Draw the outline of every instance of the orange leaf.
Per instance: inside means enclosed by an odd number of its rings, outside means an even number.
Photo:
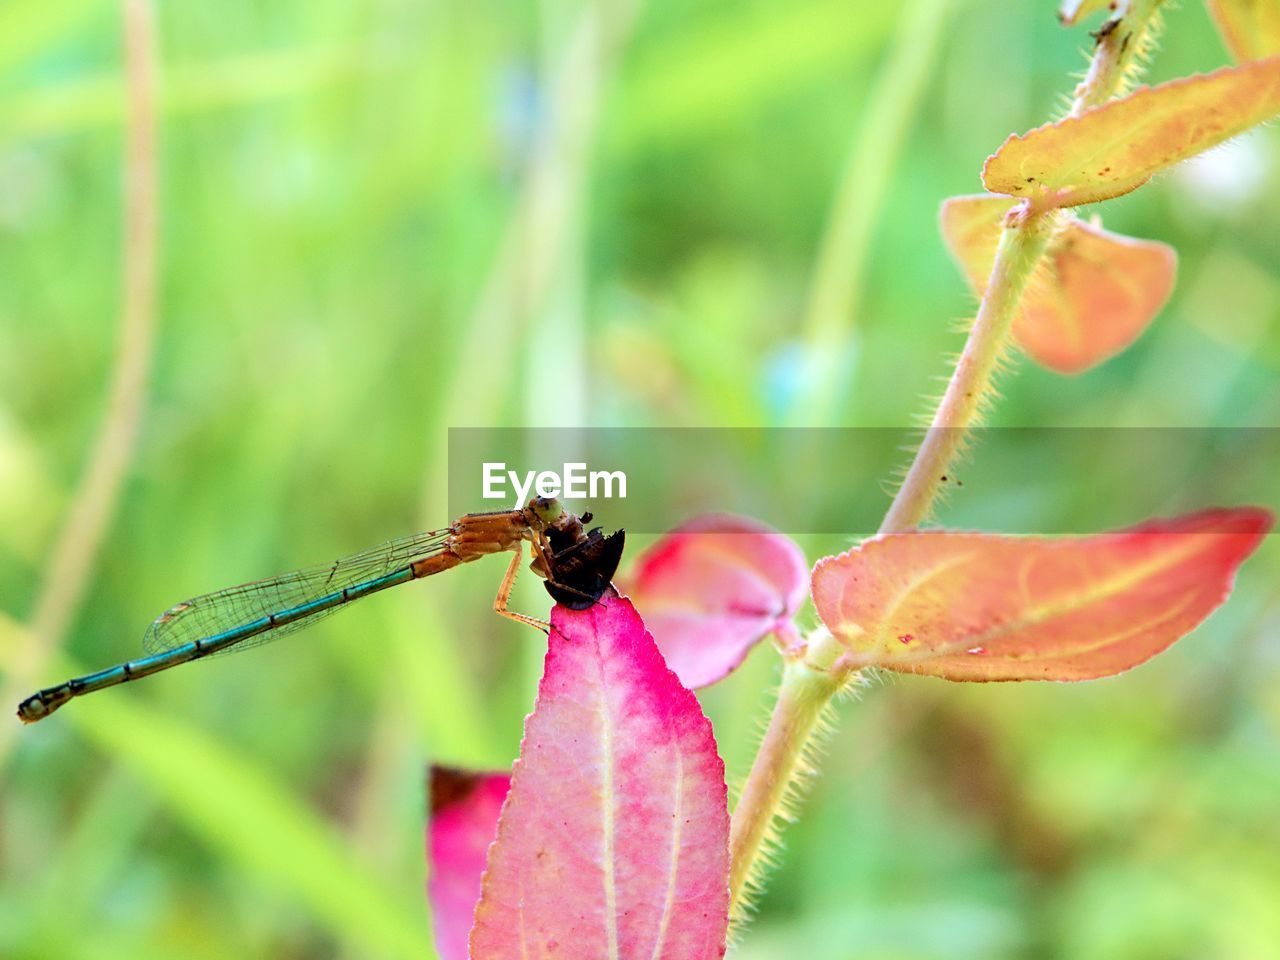
[[[1059,373],[1079,373],[1115,355],[1136,339],[1166,303],[1174,282],[1177,253],[1166,244],[1129,238],[1075,219],[1055,239],[1028,288],[1013,327],[1014,336],[1025,351],[1040,364]],[[976,293],[981,296],[987,285],[1005,214],[1015,202],[1004,197],[977,195],[950,198],[943,204],[940,217],[943,237]]]
[[[1024,135],[1012,135],[986,163],[983,172],[984,185],[994,193],[1029,198],[1039,207],[1072,206],[1120,196],[1145,183],[1153,174],[1229,139],[1280,113],[1280,56],[1172,81],[1153,88],[1142,88],[1125,97],[1108,102],[1081,115],[1045,125]]]
[[[1270,512],[1256,508],[1211,510],[1102,535],[1052,539],[931,531],[876,537],[844,554],[819,561],[813,576],[813,595],[820,617],[857,664],[959,680],[1083,680],[1115,674],[1149,659],[1192,630],[1228,597],[1238,566],[1253,552],[1273,523]]]
[[[1208,6],[1233,57],[1240,62],[1260,59],[1280,52],[1280,3],[1275,0],[1208,0]]]

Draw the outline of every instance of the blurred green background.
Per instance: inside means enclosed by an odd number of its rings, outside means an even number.
[[[47,657],[28,627],[102,420],[119,333],[122,119],[120,9],[93,0],[5,0],[0,18],[0,674],[21,692],[136,655],[144,625],[175,600],[446,523],[442,456],[447,426],[903,425],[927,408],[973,302],[936,235],[936,207],[947,195],[978,191],[981,161],[1008,135],[1056,115],[1090,44],[1083,28],[1063,30],[1048,0],[919,0],[899,5],[803,0],[498,3],[168,0],[159,9],[161,255],[154,368],[121,496],[62,644]],[[488,612],[502,560],[384,595],[285,642],[85,699],[46,722],[0,735],[0,956],[7,958],[428,957],[423,849],[423,762],[499,768],[512,760],[541,662],[538,636]],[[1244,568],[1235,598],[1191,638],[1124,678],[1083,685],[962,685],[893,677],[844,705],[818,780],[736,956],[745,958],[1274,958],[1280,955],[1280,550],[1271,542]],[[1018,425],[1277,426],[1280,422],[1280,136],[1268,128],[1102,208],[1107,227],[1176,245],[1181,271],[1173,301],[1137,346],[1091,373],[1068,380],[1018,362],[992,422]],[[734,783],[744,777],[777,671],[768,649],[705,696]],[[1189,0],[1170,15],[1153,80],[1214,68],[1228,59],[1200,3]],[[972,485],[945,510],[996,514],[1018,491]],[[1064,498],[1089,496],[1089,472],[1059,478]],[[538,585],[521,583],[516,608],[546,608]],[[811,560],[846,545],[836,538],[806,537]]]

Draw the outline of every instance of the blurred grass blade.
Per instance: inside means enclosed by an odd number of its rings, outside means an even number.
[[[65,712],[85,737],[129,769],[161,798],[171,813],[218,853],[239,864],[310,910],[316,921],[363,956],[420,960],[434,955],[418,891],[389,889],[367,866],[354,858],[340,834],[265,770],[222,746],[212,737],[171,717],[135,704],[128,696],[111,696],[87,709]]]
[[[92,0],[27,0],[23,2],[7,1],[3,9],[4,30],[0,30],[0,74],[9,73],[42,54],[57,42],[66,39],[91,15],[100,15],[104,9],[103,5]]]
[[[848,378],[849,339],[862,298],[875,227],[895,173],[905,138],[916,116],[926,82],[937,59],[937,52],[952,0],[915,0],[902,8],[893,45],[874,82],[869,105],[858,113],[859,125],[841,182],[838,186],[817,257],[804,324],[806,378],[792,404],[790,423],[825,426],[836,423],[840,396]]]
[[[0,690],[0,699],[10,701],[41,672],[74,623],[97,567],[100,549],[111,528],[131,468],[148,399],[158,321],[156,308],[159,242],[156,95],[160,65],[153,0],[124,0],[121,7],[125,120],[122,163],[123,171],[119,338],[103,414],[83,472],[45,566],[31,617],[31,633],[16,669]],[[7,755],[14,735],[12,726],[0,734],[0,765]]]
[[[381,62],[358,44],[317,44],[166,67],[164,84],[158,104],[162,118],[254,103],[309,92],[352,76],[359,68],[371,68]],[[113,73],[44,86],[27,93],[12,95],[0,103],[0,140],[62,134],[121,123],[124,108],[119,93],[120,78]]]
[[[857,11],[855,24],[850,5],[839,0],[772,5],[729,18],[714,18],[705,25],[692,24],[680,34],[650,48],[657,51],[640,55],[623,79],[610,146],[620,154],[661,144],[706,138],[708,124],[721,124],[754,112],[781,93],[803,88],[815,78],[872,56],[892,28],[894,7],[887,4],[863,4]]]

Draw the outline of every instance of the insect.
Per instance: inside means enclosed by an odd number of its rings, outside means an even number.
[[[545,622],[508,609],[508,600],[529,542],[533,571],[542,578],[553,599],[570,609],[587,609],[607,591],[622,556],[624,531],[605,537],[598,528],[587,530],[592,514],[569,514],[556,499],[535,497],[522,509],[464,515],[446,528],[394,540],[334,562],[228,588],[180,602],[157,617],[144,634],[144,647],[149,655],[41,690],[21,702],[16,715],[27,724],[44,718],[71,699],[225,651],[247,649],[310,625],[354,601],[388,588],[430,576],[491,554],[513,552],[493,606],[501,616],[546,630]]]

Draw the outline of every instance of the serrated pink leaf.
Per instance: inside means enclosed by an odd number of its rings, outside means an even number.
[[[685,686],[694,689],[719,681],[739,665],[758,641],[776,631],[789,636],[791,620],[807,593],[808,567],[800,548],[787,537],[756,521],[732,516],[698,517],[663,537],[640,556],[630,573],[619,581],[619,589],[633,600],[666,660]]]
[[[1253,552],[1273,523],[1270,512],[1255,507],[1206,511],[1103,535],[1052,539],[931,531],[876,537],[846,553],[820,561],[814,570],[813,591],[818,613],[854,663],[960,680],[1081,680],[1116,674],[1151,658],[1198,625],[1228,597],[1238,566]]]
[[[1037,207],[1075,206],[1120,196],[1138,187],[1159,171],[1237,136],[1280,112],[1280,56],[1179,79],[1153,87],[1144,87],[1075,116],[1044,125],[1024,135],[1011,135],[983,167],[983,184],[990,192],[1030,199]]]
[[[1013,328],[1014,338],[1032,359],[1057,373],[1080,373],[1122,351],[1144,331],[1167,301],[1173,287],[1177,261],[1176,252],[1166,244],[1127,237],[1073,218],[1052,241],[1023,297]],[[940,223],[944,239],[977,294],[982,295],[988,281],[1006,213],[1019,201],[992,195],[951,197],[942,204]]]
[[[429,777],[430,818],[428,833],[428,896],[431,904],[436,947],[441,960],[467,960],[469,935],[481,889],[481,879],[489,846],[496,837],[499,814],[509,789],[511,777],[508,773],[474,773],[432,766]]]
[[[610,593],[584,612],[554,607],[545,668],[489,858],[470,942],[473,960],[555,957],[559,960],[659,960],[700,960],[724,955],[728,907],[728,814],[724,770],[708,722],[694,697],[667,667],[631,603]]]

